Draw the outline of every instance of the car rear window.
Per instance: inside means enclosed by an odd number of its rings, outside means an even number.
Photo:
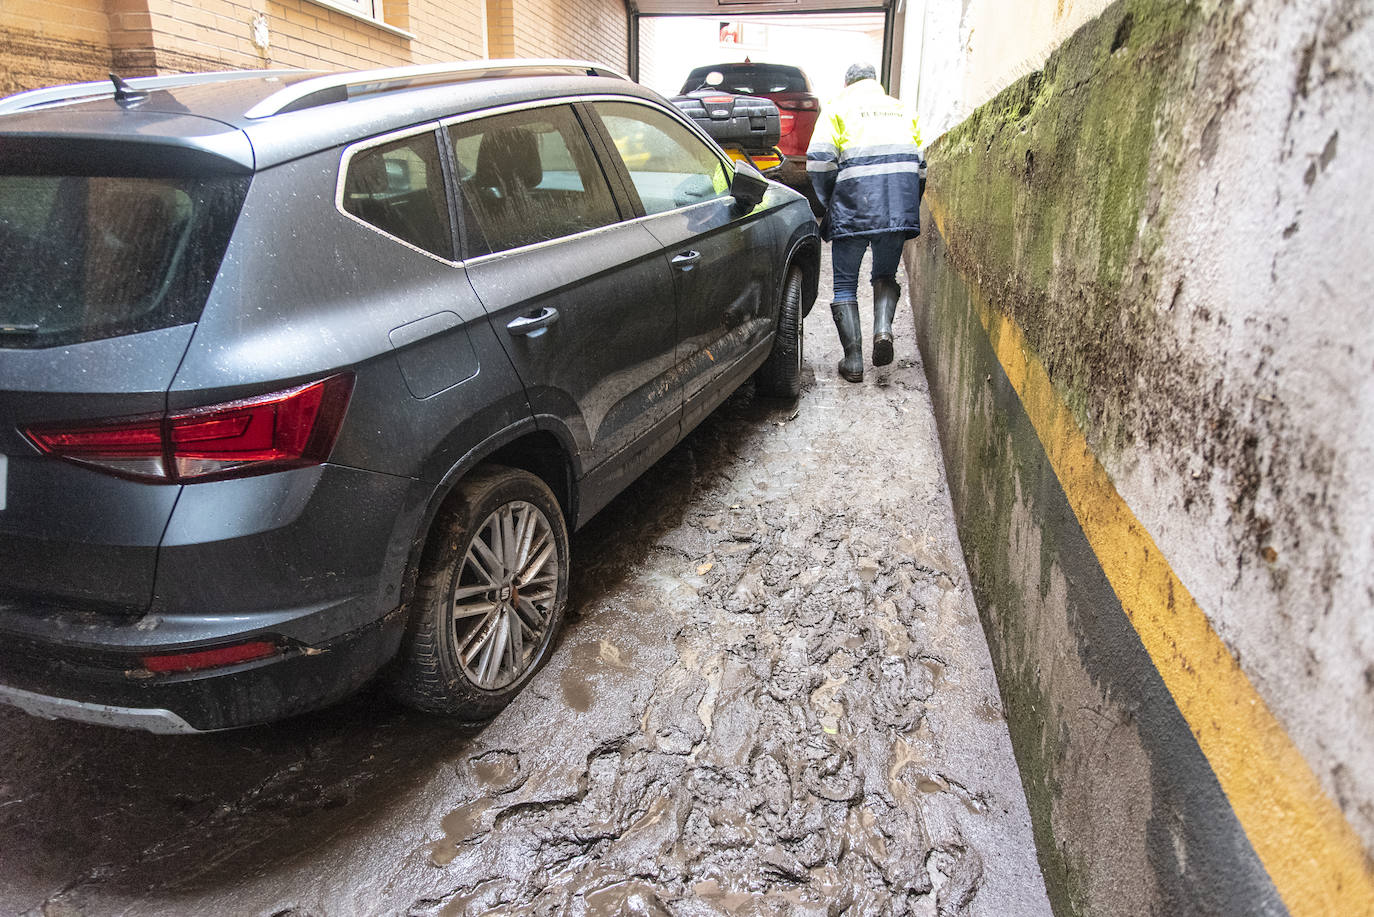
[[[247,176],[215,176],[192,178],[27,175],[0,175],[0,252],[4,252],[4,267],[0,271],[0,348],[26,348],[64,345],[181,324],[198,319],[222,259],[248,187]]]
[[[352,157],[345,182],[343,204],[345,211],[386,233],[421,249],[451,260],[453,256],[452,231],[437,139],[433,130],[365,150]]]
[[[804,73],[796,67],[759,65],[737,65],[733,66],[711,66],[694,69],[689,75],[683,86],[682,93],[692,92],[705,86],[706,76],[713,71],[720,72],[725,80],[715,88],[738,94],[761,95],[782,92],[810,92],[810,87]]]

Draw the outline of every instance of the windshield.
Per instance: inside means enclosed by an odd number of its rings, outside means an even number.
[[[737,94],[760,95],[782,92],[807,92],[810,88],[803,73],[794,67],[759,65],[745,65],[719,66],[703,67],[693,70],[684,84],[683,93],[694,91],[704,85],[707,74],[713,71],[721,73],[725,79],[717,86],[711,87]]]
[[[247,177],[178,178],[0,175],[0,348],[64,345],[180,324],[198,319],[222,258],[248,186]]]

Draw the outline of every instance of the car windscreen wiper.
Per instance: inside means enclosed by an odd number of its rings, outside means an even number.
[[[12,336],[19,335],[28,335],[36,333],[40,330],[39,324],[14,324],[0,323],[0,335]]]

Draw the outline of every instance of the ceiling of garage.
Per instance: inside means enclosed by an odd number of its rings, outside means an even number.
[[[725,14],[734,16],[746,14],[764,13],[768,14],[789,13],[851,12],[856,10],[883,11],[895,5],[900,5],[900,0],[627,0],[627,6],[632,13],[649,16],[662,15],[694,15],[711,16]]]

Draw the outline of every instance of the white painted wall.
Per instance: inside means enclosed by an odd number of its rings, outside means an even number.
[[[912,0],[906,11],[901,85],[903,102],[919,117],[924,141],[929,143],[1017,79],[1040,67],[1053,49],[1109,5],[1110,0],[968,0],[961,4],[945,0]]]

